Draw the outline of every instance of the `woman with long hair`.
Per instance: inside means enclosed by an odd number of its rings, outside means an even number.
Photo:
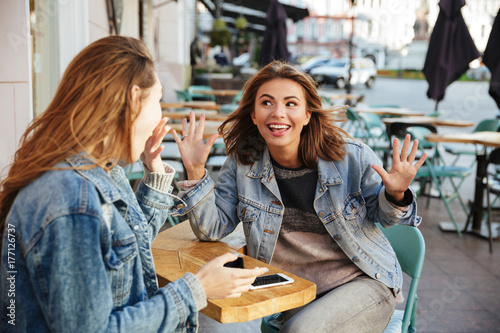
[[[425,159],[415,160],[418,144],[415,140],[410,150],[410,136],[406,137],[399,154],[399,140],[394,140],[393,165],[389,172],[382,169],[380,161],[369,147],[353,139],[334,123],[343,118],[343,107],[324,110],[313,79],[286,63],[275,61],[264,67],[245,84],[240,105],[219,128],[226,145],[228,158],[219,173],[215,184],[203,166],[217,134],[204,143],[202,123],[197,128],[191,113],[189,126],[185,121],[182,130],[183,138],[174,132],[189,179],[179,184],[183,191],[180,195],[186,204],[178,213],[186,214],[197,237],[204,240],[215,241],[232,232],[239,223],[243,224],[248,254],[253,257],[316,283],[317,287],[317,300],[301,308],[282,313],[282,332],[382,332],[389,322],[402,286],[402,273],[394,251],[375,222],[379,222],[384,227],[399,224],[418,226],[422,220],[416,214],[416,199],[409,186]]]
[[[172,210],[174,197],[171,193],[171,184],[174,174],[173,168],[163,163],[160,156],[162,139],[169,129],[165,125],[168,119],[161,116],[162,88],[154,69],[154,63],[145,45],[137,39],[119,36],[110,36],[94,42],[81,51],[68,66],[52,101],[44,113],[33,121],[25,133],[6,178],[0,184],[0,224],[3,229],[0,275],[1,313],[1,331],[40,332],[59,331],[70,332],[121,331],[152,332],[195,331],[198,324],[198,311],[206,305],[206,298],[236,297],[247,290],[257,275],[264,273],[265,269],[240,270],[223,267],[224,263],[237,259],[233,254],[223,255],[206,264],[195,274],[190,273],[162,288],[158,287],[151,249],[151,244]],[[145,175],[134,195],[121,165],[133,163],[140,158],[144,164]]]

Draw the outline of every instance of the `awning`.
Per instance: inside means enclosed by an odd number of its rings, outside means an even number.
[[[235,28],[234,23],[239,16],[244,16],[248,22],[247,30],[253,32],[260,34],[263,34],[266,28],[266,12],[272,0],[225,0],[219,2],[221,7],[220,10],[220,18],[225,21],[229,28]],[[283,4],[288,17],[295,22],[299,21],[310,15],[307,8],[301,8]],[[216,0],[200,0],[212,15],[213,17],[217,16]]]

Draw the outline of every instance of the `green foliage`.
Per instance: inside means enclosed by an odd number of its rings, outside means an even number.
[[[226,24],[223,20],[219,19],[215,19],[213,23],[213,27],[211,32],[210,33],[210,45],[211,47],[228,45],[231,38],[231,34],[228,29],[227,30]]]
[[[236,29],[241,30],[245,30],[247,27],[248,23],[247,19],[243,16],[239,16],[235,21],[235,25]]]

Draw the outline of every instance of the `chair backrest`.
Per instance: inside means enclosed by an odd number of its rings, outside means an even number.
[[[348,120],[355,121],[359,121],[360,119],[357,113],[351,108],[347,108],[346,111],[346,116]]]
[[[492,131],[497,132],[500,128],[500,119],[487,119],[482,121],[478,124],[474,130],[474,132],[488,131]]]
[[[360,112],[358,115],[363,121],[367,130],[371,133],[378,137],[385,135],[386,133],[385,129],[386,127],[379,116],[377,114],[371,113],[366,113]]]
[[[179,102],[186,101],[192,101],[192,99],[188,91],[180,90],[175,90],[177,99]]]
[[[232,103],[239,104],[241,100],[243,92],[243,90],[241,90],[233,97],[232,102]]]
[[[421,275],[425,254],[425,241],[420,231],[414,227],[403,225],[395,225],[388,228],[384,228],[379,225],[379,227],[389,241],[395,252],[403,272],[412,278],[407,298],[403,320],[402,332],[406,333],[409,327],[415,328],[416,304],[416,293]]]
[[[200,93],[196,93],[196,91],[209,91],[213,90],[210,86],[200,85],[192,85],[188,87],[188,91],[190,95],[193,100],[210,100],[215,101],[215,96],[211,95],[208,95]]]

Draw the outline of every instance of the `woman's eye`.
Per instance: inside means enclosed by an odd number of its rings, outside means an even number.
[[[294,102],[289,102],[288,101],[287,106],[293,106],[291,107],[296,106],[298,105]]]
[[[269,101],[264,101],[263,100],[262,105],[269,106],[271,105],[271,102]]]

